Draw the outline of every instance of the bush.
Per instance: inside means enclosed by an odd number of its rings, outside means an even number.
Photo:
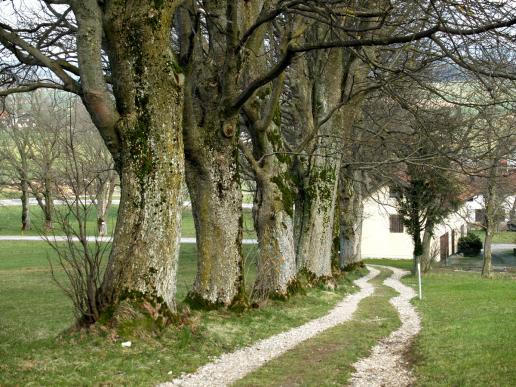
[[[482,242],[477,235],[469,232],[466,236],[459,238],[458,243],[458,252],[464,254],[464,256],[477,256],[482,248]]]

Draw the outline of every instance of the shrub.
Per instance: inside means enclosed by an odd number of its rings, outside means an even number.
[[[458,243],[458,253],[462,253],[466,256],[475,256],[479,254],[482,247],[482,242],[477,235],[469,232],[466,236],[459,238]]]

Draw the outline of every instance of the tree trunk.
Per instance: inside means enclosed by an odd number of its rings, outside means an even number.
[[[318,137],[315,142],[308,171],[308,175],[303,184],[303,215],[298,250],[298,261],[302,262],[305,268],[317,278],[326,278],[332,276],[331,266],[335,210],[337,200],[340,168],[343,149],[342,141],[337,138],[348,137],[361,110],[363,95],[360,91],[365,85],[366,66],[349,51],[329,50],[319,54],[318,61],[319,68],[314,69],[316,75],[314,85],[314,108],[312,107],[313,120],[316,126]],[[324,28],[319,32],[326,33]]]
[[[29,207],[29,186],[26,177],[23,177],[21,183],[21,189],[22,193],[21,198],[22,210],[22,214],[21,218],[22,222],[22,226],[21,228],[22,232],[31,230],[30,212]]]
[[[431,252],[432,245],[431,245],[433,233],[433,225],[427,223],[423,234],[422,247],[421,266],[422,272],[427,273],[431,268],[432,258],[432,250]]]
[[[182,134],[182,76],[171,51],[170,32],[172,15],[176,5],[168,2],[141,1],[137,3],[106,2],[103,18],[108,53],[112,69],[113,87],[117,102],[117,109],[120,116],[115,129],[119,137],[119,149],[114,155],[121,182],[121,197],[113,243],[101,290],[101,303],[103,308],[110,307],[126,297],[137,301],[148,300],[171,310],[175,310],[176,277],[180,238],[182,201],[181,195],[184,161]],[[90,111],[95,109],[95,94],[87,97]],[[78,20],[86,35],[91,31]],[[88,53],[90,45],[78,48]]]
[[[332,277],[331,258],[333,238],[333,224],[335,217],[334,213],[336,204],[338,181],[338,175],[340,168],[340,160],[332,157],[321,157],[315,156],[313,161],[314,165],[311,167],[307,184],[304,188],[304,196],[303,210],[305,214],[300,232],[300,241],[298,249],[298,261],[303,263],[303,267],[317,278]]]
[[[289,170],[291,162],[291,157],[286,155],[278,122],[271,122],[265,130],[253,130],[253,156],[259,165],[255,166],[256,188],[253,210],[254,223],[258,239],[259,253],[257,271],[257,276],[252,295],[253,300],[258,302],[270,297],[289,297],[290,287],[295,280],[297,272],[293,224],[294,199],[293,183]]]
[[[109,216],[109,212],[112,202],[112,197],[114,192],[115,186],[115,173],[111,172],[108,178],[99,185],[96,199],[95,204],[96,204],[98,232],[100,236],[106,235],[108,231],[107,225],[107,221]]]
[[[316,278],[328,278],[332,276],[331,260],[332,256],[333,234],[338,183],[338,175],[340,168],[340,143],[334,139],[344,130],[344,118],[349,112],[344,108],[331,112],[341,101],[343,91],[342,86],[344,82],[343,54],[342,50],[328,50],[317,56],[317,66],[324,66],[325,70],[314,68],[313,102],[313,106],[305,106],[305,110],[311,112],[314,126],[317,130],[318,137],[312,142],[311,149],[312,153],[308,159],[308,171],[302,182],[300,189],[303,201],[301,209],[302,213],[297,250],[298,262],[310,273]],[[323,28],[317,32],[323,34],[327,31]],[[352,122],[351,113],[348,120]],[[304,99],[306,103],[312,100]]]
[[[242,196],[238,171],[238,157],[236,125],[235,119],[229,122],[215,118],[207,122],[220,126],[190,129],[186,136],[189,140],[186,146],[186,176],[192,204],[192,210],[196,231],[196,240],[198,255],[198,268],[194,284],[188,296],[191,302],[209,307],[218,306],[228,306],[237,301],[243,294],[243,259],[241,250],[242,230]]]
[[[261,176],[257,178],[257,190],[255,196],[253,216],[258,239],[259,253],[256,281],[253,290],[252,299],[258,302],[270,297],[278,297],[285,298],[289,296],[290,286],[295,280],[297,271],[293,229],[293,203],[291,198],[292,190],[287,180],[279,174],[273,177],[267,176]],[[269,156],[275,158],[277,156]]]
[[[44,194],[43,192],[44,200],[44,205],[43,209],[44,217],[44,228],[45,232],[51,231],[53,228],[53,214],[54,208],[53,197],[51,189],[51,180],[46,178],[44,182]]]
[[[492,167],[493,170],[492,175],[488,182],[487,194],[485,200],[485,206],[486,210],[485,219],[486,224],[485,231],[482,277],[487,278],[492,278],[492,241],[496,228],[498,208],[498,199],[495,179],[496,167]]]
[[[342,269],[348,265],[362,261],[361,252],[361,243],[363,219],[363,195],[359,172],[353,172],[353,178],[346,178],[344,168],[340,174],[339,188],[340,234],[340,268]]]

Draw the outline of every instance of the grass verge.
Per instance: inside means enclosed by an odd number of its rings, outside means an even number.
[[[504,231],[500,231],[502,232],[496,232],[493,237],[492,243],[508,244],[515,243],[516,243],[516,232]],[[481,230],[474,230],[471,232],[477,235],[478,235],[480,239],[484,242],[485,236],[485,231]]]
[[[184,325],[170,327],[157,334],[152,335],[136,330],[128,330],[123,336],[113,337],[110,332],[99,331],[96,335],[77,333],[70,336],[59,334],[73,322],[70,302],[56,287],[50,278],[46,258],[47,252],[52,260],[52,253],[45,243],[2,242],[0,250],[0,357],[0,385],[154,385],[159,382],[169,380],[183,372],[190,372],[209,361],[213,357],[278,333],[323,315],[348,293],[354,291],[351,281],[364,273],[355,272],[341,278],[336,291],[328,291],[321,288],[309,288],[305,295],[295,295],[288,302],[272,301],[262,308],[239,312],[218,310],[210,311],[192,311]],[[178,298],[184,297],[194,278],[196,263],[195,245],[183,245],[179,264],[178,283]],[[131,348],[121,348],[121,341],[132,340]],[[249,281],[253,281],[251,269]]]
[[[374,295],[361,301],[353,319],[328,330],[315,337],[300,344],[294,349],[271,361],[256,371],[234,384],[236,386],[325,386],[346,385],[354,370],[352,364],[362,357],[368,356],[372,347],[381,339],[400,326],[400,322],[397,312],[388,301],[398,293],[382,284],[383,280],[391,275],[390,271],[381,269],[381,274],[371,281],[376,287]]]
[[[418,386],[513,386],[516,379],[516,282],[511,275],[500,275],[495,279],[487,280],[481,278],[479,273],[456,272],[448,269],[435,269],[423,278],[423,301],[415,299],[413,302],[422,318],[422,330],[411,349]],[[401,281],[415,287],[415,277],[406,277]],[[389,265],[391,260],[384,260],[382,264]]]

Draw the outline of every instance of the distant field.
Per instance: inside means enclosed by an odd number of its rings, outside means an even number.
[[[21,235],[21,207],[13,206],[0,206],[0,235]],[[43,217],[41,209],[37,206],[31,206],[30,208],[32,229],[22,235],[38,235],[42,234]],[[186,208],[183,210],[182,237],[195,237],[195,229],[191,209]],[[244,238],[254,238],[255,234],[253,230],[253,226],[251,210],[244,208]],[[113,231],[116,221],[118,206],[112,206],[109,212],[109,216],[107,221],[108,225],[108,230]],[[96,234],[96,215],[93,210],[87,222],[87,227],[91,236]],[[55,234],[60,235],[63,233],[56,227]]]
[[[504,231],[496,233],[493,237],[493,243],[516,243],[516,232]],[[471,232],[479,236],[483,243],[485,236],[485,232],[482,230],[474,230]]]

